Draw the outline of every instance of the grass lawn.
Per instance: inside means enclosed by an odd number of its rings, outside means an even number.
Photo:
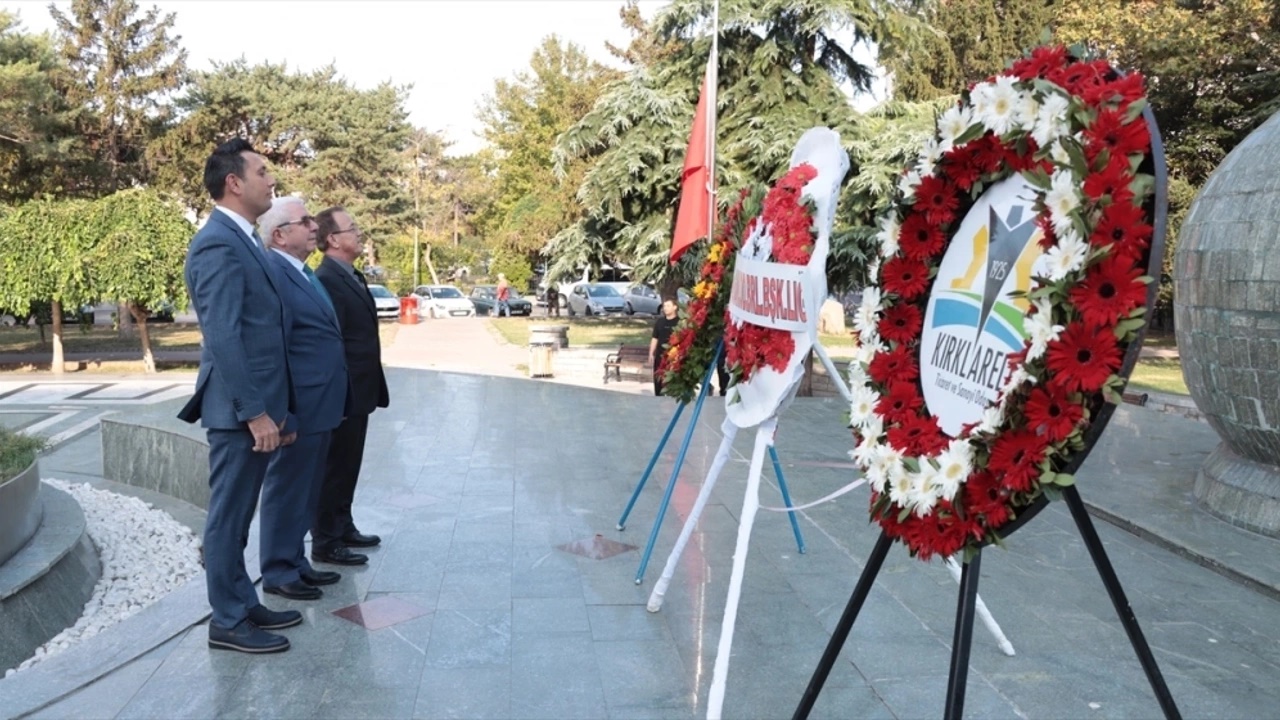
[[[647,344],[652,334],[653,318],[646,316],[630,318],[609,317],[539,318],[482,318],[508,343],[522,347],[528,344],[531,325],[569,325],[568,338],[570,347],[616,347],[622,344],[640,345]]]
[[[1174,394],[1189,394],[1183,378],[1179,360],[1175,358],[1145,358],[1139,360],[1132,373],[1130,379],[1129,388],[1134,389],[1139,388]]]
[[[109,326],[98,326],[64,325],[63,338],[64,352],[72,353],[120,351],[141,351],[141,341],[136,334],[123,338]],[[45,353],[52,351],[52,326],[45,326],[43,343],[39,329],[23,327],[0,327],[0,354]],[[155,323],[148,326],[153,350],[199,350],[201,334],[198,326],[172,323]]]

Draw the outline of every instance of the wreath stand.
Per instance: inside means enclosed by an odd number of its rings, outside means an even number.
[[[709,393],[711,377],[723,348],[722,339],[717,344],[710,363],[702,381],[690,421],[677,454],[676,460],[645,547],[635,578],[635,584],[641,584],[683,464],[706,397]],[[616,526],[619,531],[624,530],[626,521],[647,482],[687,403],[680,402],[626,506]],[[695,524],[705,502],[704,492],[708,495],[728,455],[728,447],[732,445],[733,437],[729,436],[722,444],[690,516]],[[788,509],[792,507],[790,495],[775,448],[771,441],[768,450],[784,503]],[[806,549],[795,511],[787,511],[800,554],[804,554]],[[681,550],[687,540],[687,534],[682,534],[677,546]],[[670,573],[664,572],[664,576],[669,583]],[[678,558],[679,550],[672,556]]]
[[[1173,720],[1181,716],[1085,506],[1075,485],[1061,490],[1066,503],[1121,622],[1166,718]],[[963,713],[982,548],[978,548],[963,565],[954,630],[944,717],[948,720],[959,720]],[[798,720],[808,717],[867,597],[893,542],[892,538],[882,531],[843,613],[801,699],[793,717]],[[1010,533],[1040,511],[1048,502],[1042,498],[1011,524]]]

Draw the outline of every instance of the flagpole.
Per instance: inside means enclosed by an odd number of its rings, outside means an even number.
[[[712,22],[712,43],[707,72],[706,84],[709,95],[707,105],[708,114],[706,130],[707,134],[706,143],[707,151],[706,166],[708,170],[707,176],[708,214],[708,242],[714,241],[717,216],[716,170],[715,171],[716,144],[718,65],[718,29],[719,0],[714,0]]]

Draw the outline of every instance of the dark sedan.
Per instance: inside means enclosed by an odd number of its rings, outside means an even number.
[[[497,302],[496,295],[497,286],[493,285],[480,285],[473,288],[469,296],[477,315],[491,315],[496,313]],[[520,315],[527,316],[531,315],[533,307],[532,303],[523,297],[513,288],[509,288],[508,306],[512,315]]]

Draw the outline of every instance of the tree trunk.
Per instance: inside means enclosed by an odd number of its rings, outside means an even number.
[[[432,279],[432,284],[439,285],[440,283],[438,276],[431,259],[432,246],[428,244],[425,246],[424,259]]]
[[[150,313],[145,309],[131,302],[127,304],[128,310],[134,321],[139,332],[143,351],[144,373],[156,373],[157,369],[149,335],[149,328],[146,321],[147,317]]]
[[[116,313],[117,336],[122,339],[132,338],[134,335],[134,324],[131,320],[131,312],[127,303],[118,303]]]
[[[65,357],[63,343],[62,303],[56,300],[51,303],[51,318],[53,330],[53,349],[51,363],[51,372],[58,374],[64,373]]]

